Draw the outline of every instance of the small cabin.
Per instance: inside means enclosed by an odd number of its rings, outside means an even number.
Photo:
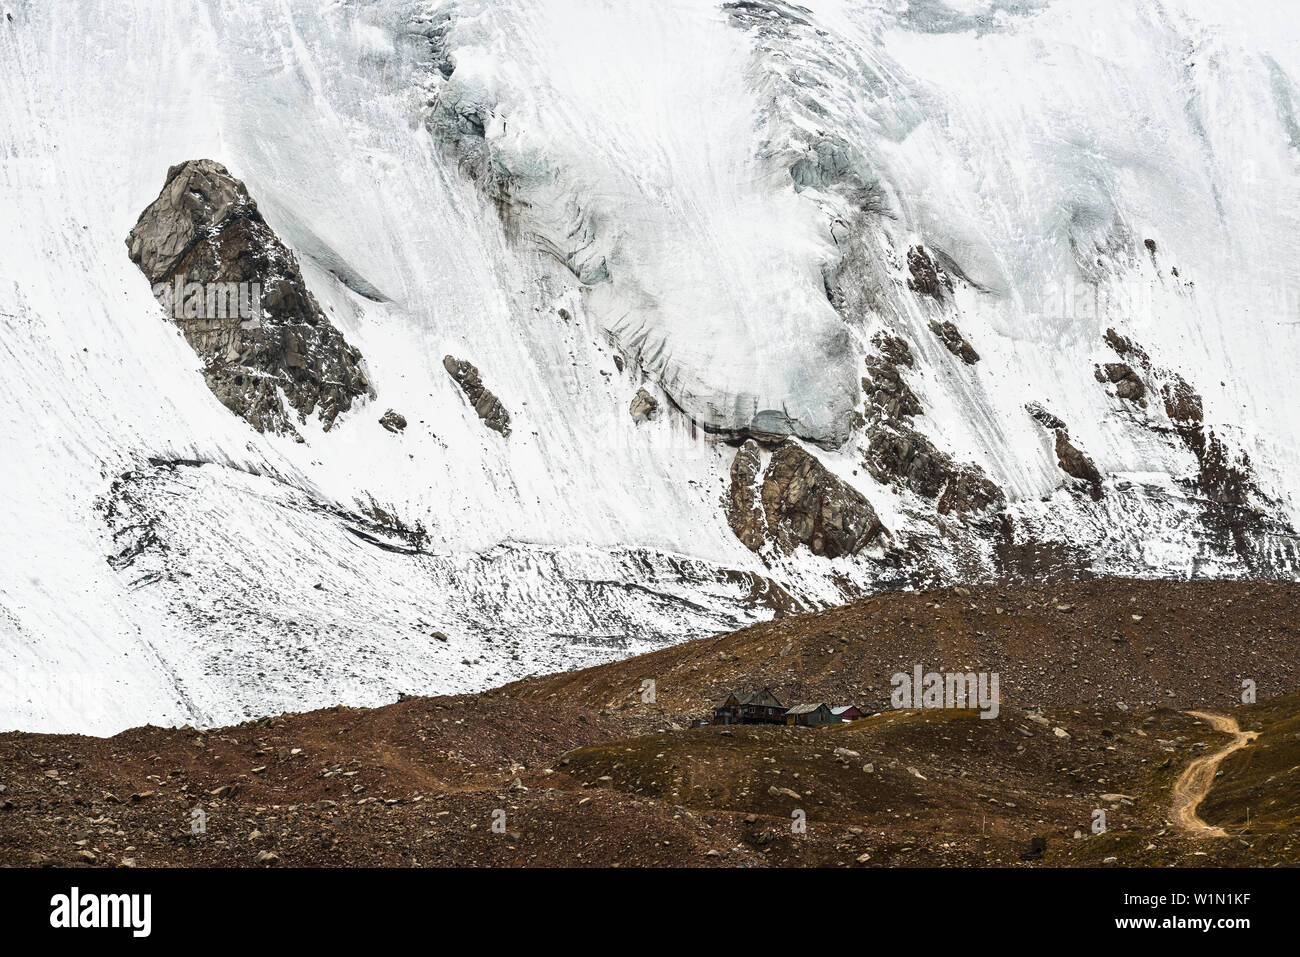
[[[775,697],[768,687],[764,688],[742,699],[739,704],[743,724],[782,724],[787,710]]]
[[[791,706],[785,713],[785,723],[789,725],[804,726],[816,726],[837,723],[837,719],[833,715],[829,706],[824,703],[806,703]]]
[[[849,705],[831,708],[832,715],[837,721],[845,723],[864,717],[864,713],[855,706]]]
[[[783,724],[786,710],[771,692],[768,687],[740,698],[735,694],[729,694],[723,703],[712,709],[712,724]]]
[[[723,703],[713,708],[712,717],[712,724],[724,725],[737,724],[742,723],[740,711],[740,702],[735,694],[729,694]]]

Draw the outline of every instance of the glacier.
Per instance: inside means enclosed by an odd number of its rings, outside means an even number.
[[[1011,574],[1296,575],[1298,439],[1292,381],[1300,351],[1295,261],[1300,241],[1300,25],[1282,2],[1241,9],[1205,0],[1101,4],[1070,0],[833,0],[616,4],[587,0],[330,2],[7,0],[0,8],[0,341],[5,369],[0,394],[0,729],[107,733],[141,723],[215,725],[283,711],[483,688],[539,671],[575,668],[879,588]],[[245,182],[332,323],[360,350],[374,393],[325,430],[312,418],[293,437],[254,431],[207,391],[196,358],[126,254],[123,241],[176,162],[213,158]],[[737,442],[798,442],[875,507],[891,541],[837,559],[742,545],[723,507]],[[883,333],[904,339],[915,361],[899,371],[923,410],[906,424],[954,462],[975,467],[1006,495],[1002,506],[976,515],[942,514],[905,482],[880,481],[863,466],[873,438],[901,425],[874,417],[861,384]],[[1195,391],[1203,429],[1250,469],[1250,491],[1226,503],[1206,494],[1207,456],[1159,399],[1181,381]],[[513,417],[508,439],[485,429],[442,366],[448,354],[473,363]],[[1061,470],[1051,431],[1025,409],[1032,402],[1058,420],[1101,476],[1096,500]],[[1149,393],[1145,406],[1119,396],[1102,370],[1126,362]],[[418,551],[374,519],[375,509],[429,529]],[[936,331],[947,321],[979,359],[966,363]],[[642,387],[660,402],[648,420],[627,414]],[[390,408],[410,423],[400,435],[377,423]],[[909,265],[930,250],[937,286]]]

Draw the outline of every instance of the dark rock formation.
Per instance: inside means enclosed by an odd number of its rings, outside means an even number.
[[[1252,495],[1259,493],[1252,478],[1252,466],[1248,454],[1235,455],[1214,432],[1205,427],[1202,397],[1178,372],[1153,366],[1148,354],[1130,339],[1119,334],[1112,328],[1106,331],[1104,339],[1117,354],[1138,364],[1158,386],[1163,407],[1175,433],[1197,460],[1198,470],[1195,478],[1185,483],[1215,504],[1231,506],[1249,506]],[[1126,383],[1130,393],[1140,388],[1140,403],[1145,407],[1146,384],[1127,363],[1107,363],[1104,367],[1105,379],[1118,383],[1120,396],[1125,399]],[[1233,519],[1237,524],[1247,519]],[[1222,521],[1216,514],[1214,522]]]
[[[928,253],[922,244],[909,248],[907,255],[907,264],[911,277],[908,281],[909,288],[921,295],[942,301],[952,290],[951,280],[939,264]]]
[[[1068,429],[1065,422],[1047,410],[1038,402],[1029,402],[1025,407],[1027,412],[1041,425],[1055,434],[1055,451],[1058,461],[1058,467],[1067,474],[1088,484],[1089,494],[1094,501],[1099,500],[1103,494],[1101,475],[1090,458],[1079,449],[1070,441]]]
[[[740,446],[731,466],[731,485],[727,508],[729,524],[739,539],[751,550],[758,551],[769,541],[786,554],[801,546],[829,558],[853,555],[886,531],[866,498],[828,471],[817,458],[792,441],[786,441],[774,453],[759,484],[760,450],[757,443],[750,439]]]
[[[832,558],[854,554],[886,531],[871,505],[863,495],[837,478],[814,457],[794,442],[786,441],[774,454],[764,475],[761,496],[769,532],[779,547],[788,552],[801,544],[816,554]]]
[[[1205,429],[1202,397],[1179,375],[1170,372],[1170,379],[1161,388],[1164,408],[1181,440],[1196,458],[1199,465],[1195,488],[1212,501],[1233,505],[1247,505],[1254,487],[1249,456],[1244,453],[1236,458],[1213,431]]]
[[[920,401],[903,379],[899,366],[913,367],[913,357],[905,340],[882,332],[874,337],[873,342],[880,351],[880,355],[869,355],[866,360],[868,374],[861,382],[868,404],[889,420],[920,415],[923,411]]]
[[[390,432],[398,433],[404,430],[407,425],[407,420],[403,416],[390,408],[379,420],[379,424]]]
[[[727,516],[730,527],[743,544],[752,551],[759,551],[765,540],[765,529],[763,513],[758,503],[758,490],[756,485],[761,464],[759,445],[752,439],[746,441],[738,448],[730,469],[730,492],[727,504]]]
[[[923,498],[937,500],[937,509],[940,514],[973,512],[1004,504],[1005,496],[1001,489],[976,465],[955,463],[951,456],[935,447],[927,437],[901,423],[873,425],[868,434],[870,443],[864,464],[872,477],[881,482],[902,484]]]
[[[958,357],[966,364],[972,365],[978,362],[980,357],[976,350],[966,341],[954,323],[948,320],[944,321],[930,320],[930,328],[952,354]]]
[[[647,419],[653,416],[658,408],[659,402],[643,388],[638,390],[629,407],[629,411],[633,419]]]
[[[1174,373],[1161,389],[1164,409],[1177,430],[1182,434],[1184,430],[1199,432],[1203,424],[1203,403],[1199,394],[1178,374]],[[1185,435],[1184,440],[1192,440],[1192,435]]]
[[[1055,448],[1059,467],[1067,474],[1089,484],[1092,498],[1096,501],[1102,497],[1101,476],[1091,459],[1072,444],[1065,429],[1056,429],[1055,434]]]
[[[1150,359],[1147,353],[1129,338],[1117,333],[1114,328],[1108,328],[1103,338],[1116,354],[1138,364],[1145,369],[1150,367]]]
[[[956,463],[952,457],[936,448],[928,438],[911,427],[909,420],[924,413],[921,403],[902,377],[901,368],[912,368],[914,360],[907,342],[900,337],[880,332],[872,340],[880,354],[867,357],[868,376],[862,382],[873,420],[868,430],[869,446],[864,464],[870,474],[879,482],[902,484],[924,498],[935,500],[939,514],[976,512],[1005,503],[1005,495],[977,465]]]
[[[194,159],[170,168],[161,195],[145,209],[126,241],[130,256],[153,286],[155,294],[203,362],[205,382],[220,401],[259,430],[299,436],[285,399],[300,423],[317,413],[327,431],[358,397],[371,393],[359,353],[328,320],[305,284],[293,253],[276,237],[242,183],[217,162]]]
[[[1109,381],[1117,386],[1117,394],[1122,399],[1135,402],[1142,407],[1146,406],[1147,387],[1135,370],[1126,362],[1107,363],[1098,369],[1098,381]]]
[[[1047,410],[1037,402],[1030,402],[1025,407],[1031,416],[1048,430],[1066,429],[1065,422]]]
[[[481,420],[490,428],[505,436],[510,435],[510,414],[497,397],[483,385],[478,369],[471,363],[449,355],[444,358],[444,366],[466,396]]]

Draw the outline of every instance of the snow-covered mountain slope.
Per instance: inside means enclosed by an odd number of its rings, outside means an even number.
[[[582,665],[889,584],[1010,574],[1295,575],[1299,446],[1291,380],[1300,352],[1295,261],[1300,243],[1300,28],[1283,2],[1238,9],[1208,0],[1103,5],[1078,0],[607,4],[598,0],[332,2],[6,0],[0,20],[0,480],[0,727],[104,732],[143,722],[223,723],[269,712],[487,686],[529,672]],[[259,432],[220,403],[123,243],[175,163],[214,159],[244,183],[329,321],[360,354],[371,390],[326,428],[316,416],[295,424],[298,435]],[[472,364],[510,416],[509,436],[489,429],[443,363],[448,355]],[[832,560],[818,554],[824,528],[860,511],[861,494],[887,532]],[[790,478],[822,474],[806,460],[772,454],[789,437],[830,472],[809,491]],[[737,443],[749,437],[753,471],[732,487]],[[628,414],[640,388],[658,403],[650,416]],[[408,422],[399,432],[378,424],[390,408]]]

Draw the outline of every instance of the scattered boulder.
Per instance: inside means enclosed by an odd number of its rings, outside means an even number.
[[[405,417],[390,408],[379,420],[379,424],[387,430],[393,433],[400,433],[406,428],[407,424]]]
[[[1031,861],[1042,860],[1045,856],[1047,848],[1047,842],[1045,837],[1038,836],[1031,839],[1029,846],[1021,855],[1021,860],[1026,861]]]
[[[637,391],[630,405],[629,412],[634,420],[650,419],[659,407],[658,400],[643,388]]]
[[[478,369],[470,362],[447,355],[444,359],[444,367],[464,393],[477,414],[487,427],[507,437],[510,433],[510,414],[497,397],[483,385]]]
[[[329,321],[305,284],[295,257],[266,223],[244,184],[219,163],[202,158],[170,167],[160,196],[143,211],[126,239],[129,256],[153,286],[153,292],[203,363],[204,382],[224,405],[259,431],[300,436],[294,424],[318,413],[325,431],[359,398],[371,394],[360,354]]]

